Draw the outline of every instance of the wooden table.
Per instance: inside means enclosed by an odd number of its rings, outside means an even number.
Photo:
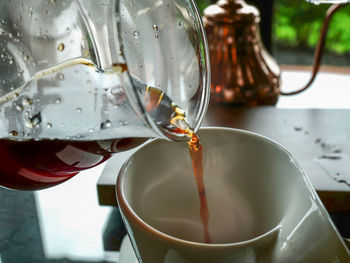
[[[329,212],[350,212],[350,121],[350,110],[330,109],[280,109],[272,106],[248,108],[240,108],[229,106],[211,105],[202,126],[216,126],[237,128],[252,131],[268,137],[282,145],[294,155],[306,171],[312,183]],[[114,157],[106,166],[98,182],[98,192],[100,205],[117,205],[114,188],[118,171],[125,160],[134,152],[130,151]]]

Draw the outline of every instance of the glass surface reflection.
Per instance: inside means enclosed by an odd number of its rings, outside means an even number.
[[[61,185],[52,189],[35,192],[35,202],[36,204],[44,253],[47,259],[51,259],[68,258],[72,260],[81,260],[92,261],[105,260],[102,237],[105,222],[109,215],[111,208],[107,207],[102,207],[98,205],[96,190],[97,175],[101,173],[103,166],[102,165],[78,176],[69,182]]]

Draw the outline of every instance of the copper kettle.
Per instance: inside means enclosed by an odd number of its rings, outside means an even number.
[[[217,3],[209,6],[204,10],[204,15],[203,20],[208,40],[210,55],[212,75],[211,94],[211,102],[235,104],[248,106],[261,105],[273,105],[277,103],[279,95],[293,95],[301,92],[308,88],[316,77],[320,64],[329,22],[332,16],[343,4],[333,5],[328,9],[314,57],[312,76],[305,86],[295,91],[287,93],[281,91],[281,68],[267,51],[262,43],[259,30],[260,14],[257,8],[248,4],[243,0],[219,0]]]

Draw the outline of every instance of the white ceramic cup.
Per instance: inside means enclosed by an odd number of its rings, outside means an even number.
[[[276,143],[266,138],[250,132],[226,128],[205,128],[198,132],[203,148],[204,179],[209,211],[209,231],[212,243],[207,245],[203,241],[203,228],[200,216],[200,204],[187,143],[174,143],[161,140],[154,140],[141,147],[125,164],[119,174],[117,184],[117,198],[129,236],[139,262],[148,263],[183,263],[193,262],[197,263],[268,262],[350,262],[349,252],[308,180],[304,172],[290,153]]]

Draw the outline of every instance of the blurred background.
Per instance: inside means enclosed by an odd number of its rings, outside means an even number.
[[[306,65],[311,65],[313,60],[313,53],[318,40],[324,16],[329,6],[328,4],[316,5],[307,2],[303,0],[253,0],[245,2],[256,6],[260,10],[261,16],[261,34],[266,47],[279,64]],[[326,47],[323,59],[323,65],[346,66],[350,66],[350,5],[343,8],[336,13],[331,22],[328,33]],[[210,4],[217,2],[212,0],[196,0],[201,12]]]

